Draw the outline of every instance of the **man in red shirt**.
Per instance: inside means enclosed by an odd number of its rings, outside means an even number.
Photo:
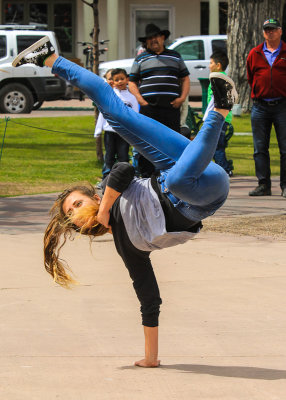
[[[269,149],[270,133],[273,124],[275,129],[280,153],[280,185],[282,192],[282,196],[286,198],[286,44],[281,40],[282,30],[280,23],[277,19],[269,19],[264,22],[263,27],[264,42],[251,50],[247,59],[247,75],[249,84],[251,88],[251,97],[253,100],[253,105],[251,113],[251,120],[253,135],[255,168],[258,181],[258,186],[248,194],[251,196],[264,196],[271,195],[271,175]]]

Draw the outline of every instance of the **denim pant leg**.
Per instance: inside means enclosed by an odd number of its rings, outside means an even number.
[[[280,185],[281,189],[286,188],[286,100],[284,102],[278,105],[273,107],[273,119],[279,148],[280,152]]]
[[[214,161],[219,165],[227,172],[229,172],[229,164],[227,160],[225,151],[226,145],[225,134],[228,127],[228,123],[226,121],[223,125],[221,132],[216,150],[214,156]]]
[[[177,109],[172,107],[169,108],[157,106],[148,105],[146,106],[140,106],[140,113],[153,119],[163,124],[173,130],[180,133],[180,108]],[[143,177],[150,177],[156,170],[155,166],[151,163],[144,157],[140,153],[137,158],[138,160],[138,170],[139,174]]]
[[[52,72],[57,74],[82,90],[94,101],[105,118],[110,124],[114,130],[132,146],[133,146],[151,162],[153,163],[158,170],[167,169],[173,166],[189,143],[189,140],[173,130],[158,122],[134,111],[125,105],[112,89],[102,78],[62,57],[58,57],[53,65]]]
[[[104,164],[102,170],[102,174],[104,179],[108,174],[109,174],[116,160],[115,156],[116,154],[116,133],[111,131],[105,131],[104,136],[105,153],[104,160]]]
[[[129,143],[127,143],[124,139],[119,136],[121,135],[116,134],[116,145],[117,161],[120,162],[129,162]]]
[[[164,173],[166,175],[164,188],[165,192],[170,192],[181,201],[177,206],[180,211],[193,220],[200,220],[214,213],[226,200],[229,189],[229,177],[221,167],[211,161],[213,157],[224,121],[224,118],[218,113],[211,111],[208,116],[196,138],[186,148],[180,158],[172,168]]]
[[[269,106],[260,104],[253,104],[251,115],[251,122],[253,135],[254,153],[255,169],[259,184],[265,184],[269,187],[271,187],[271,177],[270,162],[269,149],[270,135],[273,118],[271,111]]]

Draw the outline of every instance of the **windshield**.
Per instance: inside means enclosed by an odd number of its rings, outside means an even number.
[[[7,54],[7,49],[6,36],[3,35],[3,37],[1,34],[0,39],[0,58],[4,58]]]

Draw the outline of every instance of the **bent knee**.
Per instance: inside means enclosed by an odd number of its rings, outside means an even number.
[[[166,181],[166,185],[169,191],[173,193],[175,195],[181,193],[182,188],[186,186],[187,183],[185,178],[175,174],[171,174],[167,176]],[[190,185],[190,183],[188,180],[188,185]]]

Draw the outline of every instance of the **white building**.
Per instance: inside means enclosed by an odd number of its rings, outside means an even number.
[[[152,21],[162,29],[169,29],[171,33],[170,41],[181,36],[226,33],[227,9],[228,3],[215,0],[204,1],[196,0],[143,0],[98,0],[100,35],[100,40],[109,39],[109,43],[102,47],[108,47],[108,52],[101,57],[101,61],[133,57],[136,53],[136,48],[139,44],[137,37],[145,35],[145,26]],[[94,25],[93,9],[81,0],[1,0],[0,19],[1,24],[41,24],[50,30],[54,30],[58,38],[63,55],[70,59],[80,58],[84,63],[83,47],[76,43],[80,41],[92,41],[90,34]],[[84,0],[89,4],[94,0]]]

